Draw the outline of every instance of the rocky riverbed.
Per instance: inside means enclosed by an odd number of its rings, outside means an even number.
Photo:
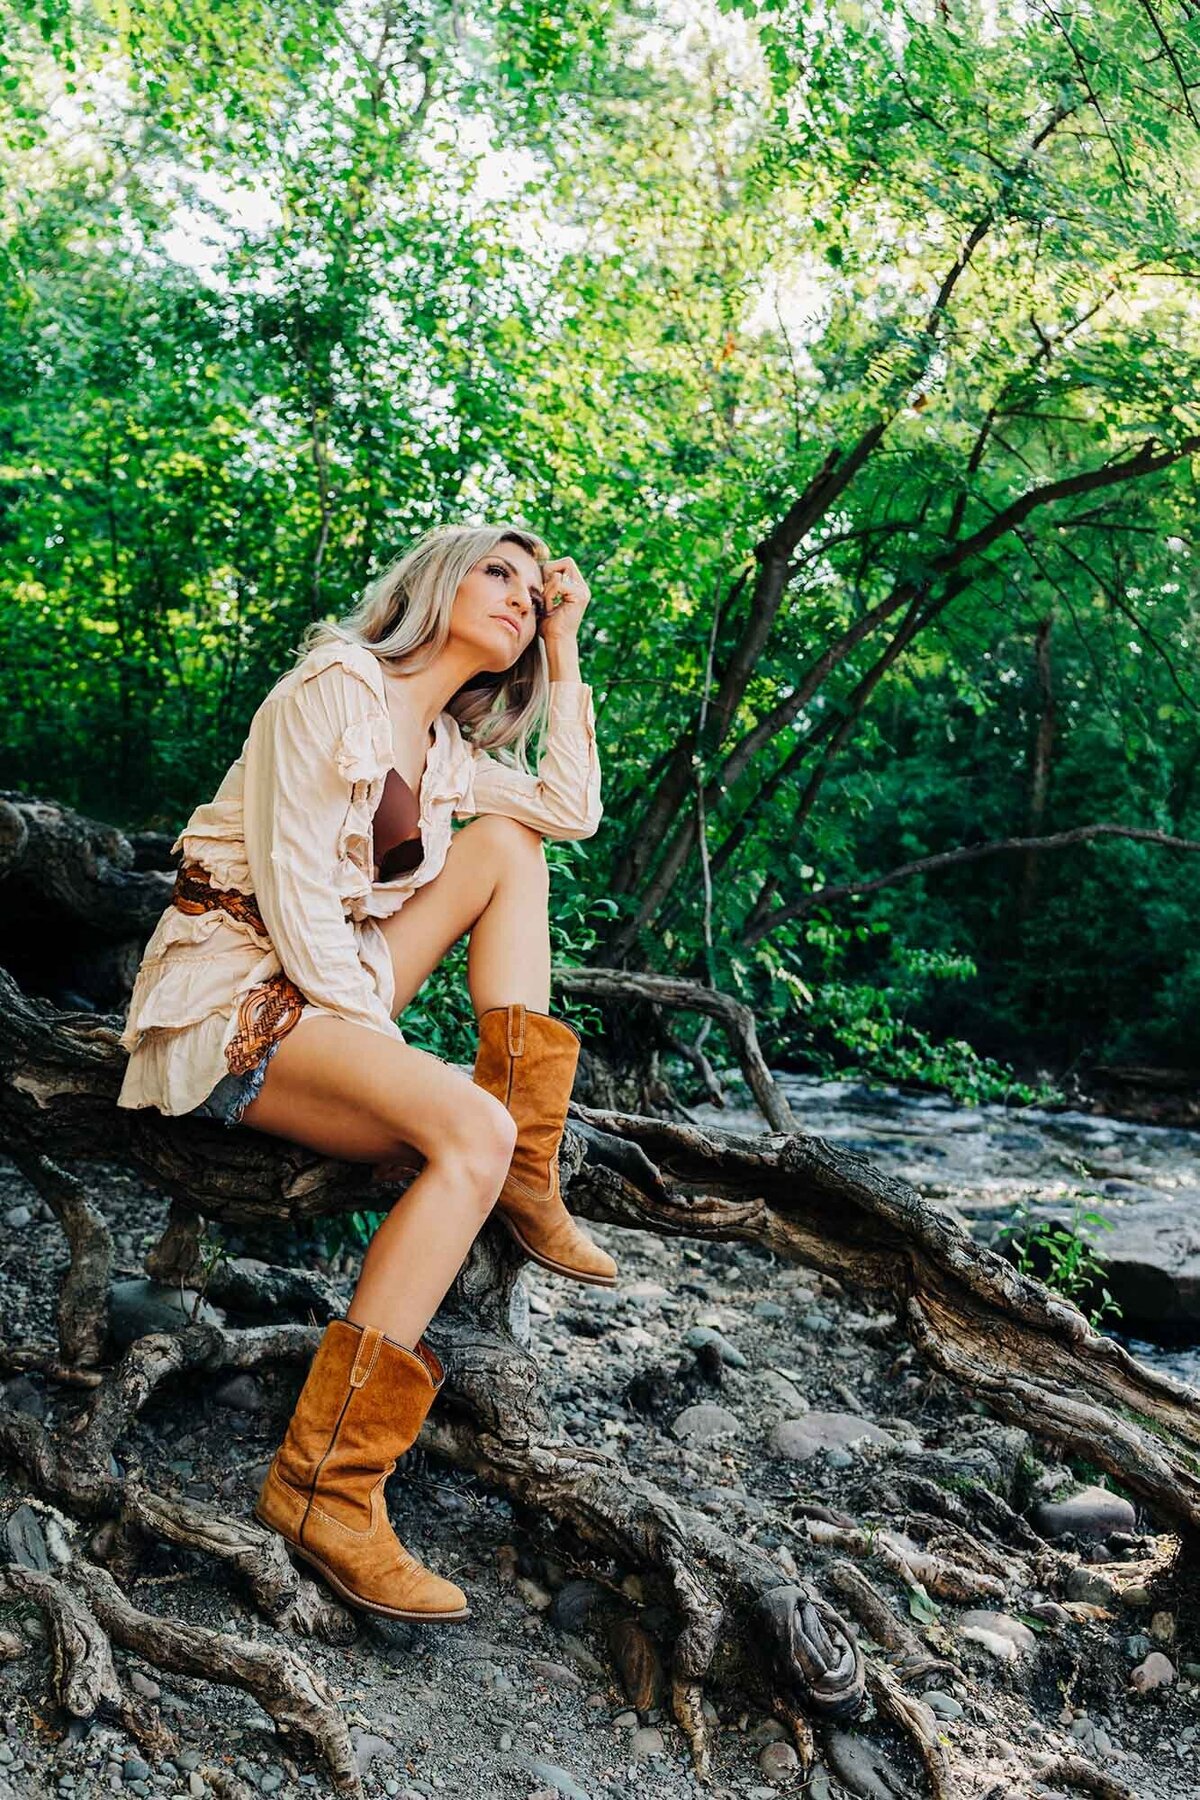
[[[1081,1111],[958,1105],[942,1096],[849,1081],[775,1073],[802,1129],[857,1151],[913,1184],[924,1197],[954,1212],[980,1241],[989,1242],[1023,1207],[1032,1229],[1052,1223],[1068,1225],[1088,1211],[1099,1212],[1108,1224],[1092,1229],[1095,1248],[1106,1264],[1104,1280],[1122,1312],[1104,1323],[1140,1357],[1200,1387],[1200,1131],[1139,1123]],[[754,1133],[767,1128],[758,1109],[745,1099],[723,1108],[700,1106],[694,1116],[726,1129]]]
[[[619,1288],[594,1292],[527,1268],[529,1343],[570,1440],[605,1451],[775,1556],[783,1577],[817,1572],[821,1514],[875,1531],[917,1529],[895,1498],[910,1471],[968,1465],[1043,1534],[1045,1559],[994,1550],[1016,1570],[999,1594],[961,1602],[911,1596],[870,1557],[861,1562],[896,1614],[946,1666],[923,1694],[949,1754],[959,1800],[1025,1800],[1062,1792],[1071,1757],[1108,1772],[1144,1800],[1192,1800],[1200,1785],[1200,1619],[1192,1592],[1172,1571],[1177,1544],[1085,1466],[1065,1467],[923,1366],[884,1310],[755,1248],[663,1242],[649,1234],[594,1228],[621,1264]],[[416,1449],[389,1483],[389,1501],[400,1538],[469,1591],[473,1617],[444,1628],[365,1623],[348,1648],[299,1639],[292,1646],[335,1687],[350,1723],[368,1795],[678,1800],[707,1790],[717,1800],[770,1800],[802,1790],[788,1734],[743,1662],[718,1658],[707,1698],[715,1739],[713,1784],[699,1788],[662,1691],[661,1659],[672,1626],[661,1583],[645,1571],[577,1555],[553,1528]],[[177,1749],[152,1767],[111,1718],[69,1727],[50,1704],[45,1623],[30,1603],[0,1602],[0,1795],[282,1796],[329,1794],[328,1776],[242,1692],[157,1671],[116,1650],[121,1675],[177,1736]],[[303,1374],[282,1368],[163,1387],[124,1443],[121,1460],[160,1490],[214,1501],[245,1518]],[[985,1108],[964,1125],[951,1108],[848,1099],[824,1089],[791,1097],[806,1128],[847,1137],[957,1205],[966,1189],[1034,1179],[1029,1119],[1008,1122],[1009,1146]],[[7,1344],[51,1337],[56,1286],[66,1260],[58,1228],[12,1166],[0,1162],[0,1333]],[[803,1792],[813,1800],[891,1800],[927,1792],[909,1745],[870,1713],[853,1732],[823,1731],[821,1762]],[[274,1635],[227,1576],[196,1554],[151,1547],[129,1592],[139,1607],[264,1640]],[[123,1327],[143,1330],[142,1258],[165,1218],[163,1200],[121,1169],[97,1166],[88,1180],[117,1233]],[[38,1561],[52,1525],[8,1470],[0,1476],[0,1516],[11,1556]],[[5,1400],[51,1422],[79,1400],[37,1375],[8,1379]],[[1096,1120],[1089,1154],[1118,1145],[1128,1170],[1131,1139]],[[316,1253],[281,1241],[269,1254]],[[956,1173],[969,1164],[977,1178],[959,1190]],[[1139,1136],[1137,1166],[1154,1166]]]

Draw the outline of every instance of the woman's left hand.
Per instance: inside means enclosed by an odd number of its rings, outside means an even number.
[[[538,627],[539,634],[547,642],[574,640],[577,636],[581,619],[591,598],[589,588],[573,557],[563,557],[542,564],[543,588],[543,610]]]

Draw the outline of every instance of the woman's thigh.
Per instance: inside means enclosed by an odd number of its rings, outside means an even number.
[[[292,1027],[271,1057],[260,1092],[244,1111],[241,1123],[343,1160],[383,1163],[396,1159],[400,1146],[411,1145],[426,1158],[489,1131],[492,1110],[499,1105],[468,1076],[425,1051],[333,1015],[309,1014]]]

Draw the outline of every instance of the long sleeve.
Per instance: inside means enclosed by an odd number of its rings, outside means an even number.
[[[471,745],[472,788],[455,809],[455,816],[464,817],[479,813],[503,813],[531,826],[550,839],[576,839],[593,835],[602,817],[600,769],[596,743],[594,709],[590,685],[580,681],[551,681],[545,745],[536,775],[518,769]]]
[[[344,916],[338,877],[345,872],[345,846],[350,833],[362,827],[357,818],[364,783],[353,778],[367,768],[363,755],[379,725],[374,699],[357,677],[337,663],[263,701],[251,724],[245,752],[244,825],[247,859],[262,917],[284,970],[310,1000],[350,1020],[404,1041],[358,955],[352,923]]]

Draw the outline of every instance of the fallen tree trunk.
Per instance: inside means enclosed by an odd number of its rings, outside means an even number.
[[[804,1134],[767,1134],[752,1140],[717,1129],[571,1106],[574,1147],[564,1146],[563,1172],[573,1206],[582,1216],[669,1235],[757,1243],[785,1258],[891,1297],[914,1344],[943,1372],[989,1402],[996,1412],[1064,1450],[1085,1455],[1183,1531],[1200,1531],[1200,1420],[1194,1390],[1140,1364],[1118,1343],[1093,1329],[1075,1306],[985,1247],[904,1181],[882,1174],[862,1155]],[[52,1142],[56,1164],[98,1156],[127,1159],[171,1195],[182,1217],[236,1222],[308,1219],[343,1210],[382,1209],[395,1200],[397,1177],[364,1181],[363,1171],[252,1133],[232,1133],[202,1120],[164,1120],[151,1109],[132,1114],[111,1105],[123,1063],[115,1020],[63,1014],[29,1000],[0,974],[1,1131],[3,1142],[51,1203],[62,1207],[44,1160]]]

